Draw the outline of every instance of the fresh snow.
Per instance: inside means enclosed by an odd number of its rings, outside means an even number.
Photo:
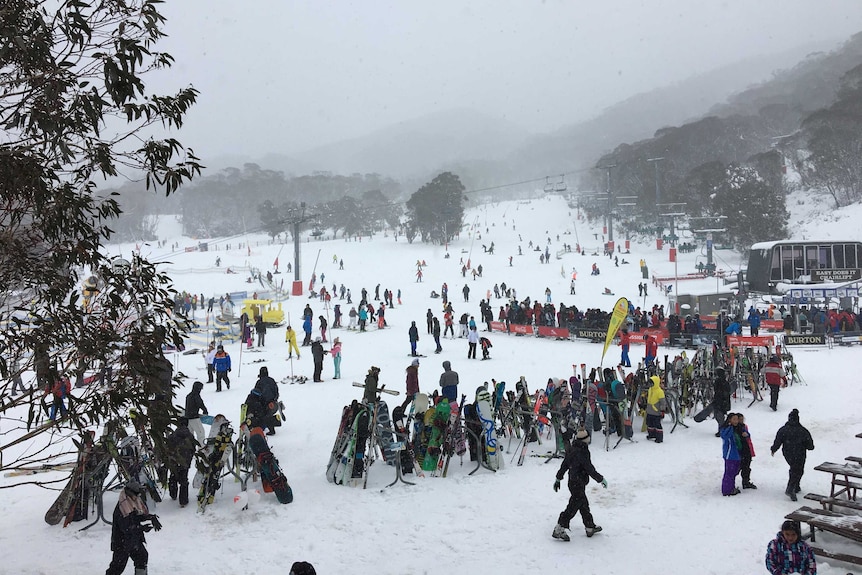
[[[441,300],[428,297],[446,281],[457,316],[466,311],[478,317],[479,301],[496,282],[516,287],[519,300],[527,296],[544,302],[544,288],[551,287],[554,302],[610,310],[619,295],[638,301],[639,259],[645,259],[651,274],[673,276],[674,264],[651,241],[632,244],[627,264],[616,268],[608,258],[589,255],[599,248],[601,227],[579,220],[558,195],[525,201],[491,204],[469,209],[464,221],[482,234],[480,240],[467,230],[447,248],[376,235],[359,241],[302,241],[302,280],[306,285],[318,254],[317,275],[350,288],[357,305],[362,287],[401,290],[403,304],[385,313],[389,328],[360,335],[343,329],[332,332],[343,341],[342,380],[333,380],[332,360],[325,358],[324,382],[280,386],[288,420],[269,441],[293,488],[295,502],[281,506],[270,493],[242,512],[232,502],[240,487],[230,476],[204,515],[197,513],[194,501],[184,510],[168,499],[154,508],[165,529],[147,534],[150,573],[198,573],[219,574],[287,572],[293,561],[308,560],[321,573],[391,574],[575,572],[620,575],[639,573],[693,574],[763,573],[765,549],[788,512],[804,504],[790,502],[784,494],[788,467],[781,456],[769,457],[769,445],[791,409],[797,407],[815,442],[802,483],[803,492],[829,492],[829,475],[812,470],[815,465],[862,452],[858,411],[862,390],[851,373],[860,353],[857,347],[791,349],[806,383],[782,390],[778,413],[771,412],[766,401],[746,409],[748,400],[734,400],[733,409],[745,413],[756,447],[752,479],[759,487],[730,498],[720,495],[723,462],[714,420],[671,431],[666,417],[664,444],[648,442],[635,419],[636,443],[623,442],[615,451],[605,452],[598,434],[591,448],[594,464],[610,483],[607,491],[594,482],[587,488],[592,511],[603,532],[588,540],[576,516],[569,544],[551,539],[551,532],[569,494],[551,490],[560,461],[528,457],[521,468],[512,463],[515,444],[498,474],[483,469],[468,477],[473,464],[453,458],[447,478],[408,478],[416,486],[398,485],[380,492],[394,477],[394,469],[379,461],[372,466],[367,490],[329,484],[323,476],[343,406],[362,395],[350,382],[362,380],[371,364],[381,367],[381,382],[403,393],[409,349],[407,330],[412,320],[420,327],[420,387],[425,392],[436,390],[442,361],[449,360],[460,375],[460,390],[472,402],[476,388],[493,377],[511,388],[524,375],[530,390],[545,386],[549,377],[570,377],[573,364],[600,365],[602,345],[491,334],[493,362],[466,360],[466,340],[442,340],[444,351],[437,357],[425,328],[425,312],[430,307],[442,321]],[[57,492],[26,486],[0,490],[2,573],[29,574],[49,573],[86,574],[103,572],[110,560],[110,527],[102,523],[82,533],[78,522],[66,528],[47,526],[42,518]],[[209,295],[259,288],[245,282],[247,274],[226,275],[225,268],[251,265],[269,271],[282,246],[252,233],[244,237],[209,241],[211,252],[184,252],[202,240],[165,235],[167,246],[179,241],[179,251],[140,245],[142,252],[171,271],[177,289]],[[312,362],[309,348],[290,367],[282,328],[269,329],[263,353],[241,353],[239,343],[225,345],[234,362],[231,390],[218,394],[207,384],[202,394],[211,414],[222,413],[237,424],[239,409],[263,364],[277,381],[293,373],[311,376]],[[181,403],[193,380],[206,378],[202,355],[173,355],[174,366],[189,377],[176,402]],[[586,245],[587,256],[567,254],[544,265],[528,246],[530,239],[544,250],[550,236],[553,255],[563,243]],[[319,301],[295,296],[284,303],[301,338],[301,309],[310,302],[316,317],[326,313]],[[824,227],[858,238],[858,217],[808,228],[820,237]],[[461,278],[461,258],[483,265],[483,279]],[[679,254],[679,273],[689,273],[703,254]],[[847,574],[847,565],[819,560],[820,574]],[[719,268],[736,271],[740,259],[720,251]],[[669,303],[652,283],[646,305]],[[611,347],[603,363],[607,367],[619,362],[619,348]],[[568,295],[572,267],[578,270],[577,296]],[[796,201],[788,203],[795,223],[806,217]],[[416,260],[426,261],[423,283],[415,283]],[[286,245],[279,256],[282,271],[292,256],[292,245]],[[110,252],[129,256],[135,245],[111,246]],[[464,304],[460,289],[466,281],[471,287],[470,304]],[[14,422],[0,422],[4,444]],[[838,546],[837,538],[818,534],[826,546]],[[484,254],[481,245],[495,242],[495,255]],[[660,347],[659,355],[674,355],[682,350]],[[107,494],[107,514],[112,510],[117,496]],[[589,276],[593,261],[599,264],[601,276]],[[552,443],[547,441],[531,450],[543,454]],[[695,288],[723,287],[708,279]],[[344,260],[344,271],[338,271],[332,255]],[[0,477],[0,488],[14,483],[12,478]],[[63,477],[58,473],[39,475],[39,479]],[[642,349],[633,345],[632,358],[638,358]],[[294,275],[281,273],[287,286]],[[391,407],[402,399],[386,397]],[[601,295],[606,286],[617,296]],[[7,463],[17,452],[3,454]],[[20,448],[33,450],[33,440]],[[690,289],[681,281],[680,294]],[[495,310],[504,302],[492,299]]]

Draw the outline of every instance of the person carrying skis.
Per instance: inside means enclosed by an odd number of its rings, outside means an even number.
[[[182,416],[178,421],[177,427],[166,439],[169,457],[167,463],[169,473],[168,488],[171,499],[176,500],[179,495],[179,504],[182,509],[189,504],[189,486],[188,475],[198,444],[188,425],[189,420]]]
[[[572,442],[572,430],[565,433],[567,446],[564,459],[556,475],[556,479],[553,486],[555,492],[559,491],[561,482],[567,471],[569,475],[568,482],[570,497],[567,507],[560,513],[557,523],[552,533],[552,538],[568,542],[570,538],[566,531],[570,526],[571,519],[580,511],[587,538],[603,530],[601,526],[596,525],[590,510],[589,502],[585,492],[586,487],[591,477],[606,489],[609,483],[595,468],[592,463],[589,450],[590,436],[586,429],[579,428]]]
[[[229,355],[224,349],[223,345],[219,345],[214,358],[213,363],[216,373],[216,392],[222,392],[221,385],[223,380],[228,390],[230,388],[230,380],[228,374],[231,370],[231,360]]]
[[[773,411],[777,411],[777,404],[781,387],[786,386],[787,382],[786,374],[781,364],[780,358],[776,355],[772,355],[762,370],[764,375],[765,380],[770,389],[770,407]]]
[[[788,416],[788,422],[778,430],[774,442],[770,449],[773,457],[780,447],[784,457],[789,466],[789,478],[785,493],[793,501],[797,501],[796,493],[801,491],[800,483],[804,472],[804,468],[808,451],[814,449],[813,439],[809,431],[799,423],[799,409],[793,409]]]
[[[204,385],[201,381],[195,381],[191,392],[186,396],[185,403],[185,418],[187,421],[187,427],[194,435],[197,442],[202,446],[206,439],[206,435],[200,419],[201,412],[206,415],[208,411],[202,399],[201,395]]]
[[[647,439],[654,439],[656,443],[663,443],[663,430],[661,421],[667,408],[667,403],[664,392],[661,387],[661,382],[659,377],[654,375],[649,378],[652,384],[647,393],[646,418],[647,432]]]
[[[111,548],[113,554],[111,562],[105,575],[121,575],[131,557],[135,568],[135,575],[147,575],[148,552],[145,547],[145,538],[144,533],[154,529],[158,532],[162,527],[157,515],[150,514],[146,503],[141,496],[145,488],[138,482],[133,480],[128,482],[121,492],[112,517]]]
[[[317,336],[311,346],[311,351],[314,363],[313,382],[321,382],[323,381],[321,377],[322,373],[324,355],[329,352],[323,348],[321,338]]]
[[[301,358],[299,348],[297,344],[297,338],[296,333],[289,324],[286,329],[285,340],[288,344],[289,354],[288,359],[291,359],[294,351],[295,351],[298,360]]]
[[[411,326],[408,331],[408,335],[411,348],[411,356],[416,357],[417,355],[417,344],[419,339],[418,330],[417,326],[415,321],[411,321]]]
[[[787,520],[782,523],[781,529],[767,547],[765,562],[766,567],[771,575],[816,575],[817,571],[816,560],[812,549],[803,539],[801,535],[801,528],[799,522]]]

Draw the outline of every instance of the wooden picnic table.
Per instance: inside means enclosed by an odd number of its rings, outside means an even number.
[[[808,507],[802,507],[785,516],[786,519],[807,523],[810,529],[809,534],[803,537],[810,538],[810,542],[815,543],[815,529],[829,532],[862,544],[862,516],[856,515],[847,515],[823,509],[816,509]],[[815,554],[838,559],[862,566],[862,557],[844,553],[836,553],[825,549],[817,545],[812,544],[811,547]]]
[[[835,498],[844,495],[849,499],[855,501],[857,500],[857,490],[862,488],[862,482],[852,480],[857,479],[862,480],[862,466],[849,462],[843,464],[828,462],[824,462],[813,469],[832,474],[830,497]]]

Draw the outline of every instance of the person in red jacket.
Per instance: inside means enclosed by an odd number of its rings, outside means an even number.
[[[630,343],[630,336],[627,328],[623,328],[619,334],[619,344],[621,347],[621,359],[620,364],[625,367],[631,367],[629,355]]]
[[[53,383],[51,387],[45,390],[45,396],[50,392],[53,396],[53,404],[50,410],[49,417],[52,421],[56,419],[58,408],[63,419],[68,414],[64,399],[71,394],[71,381],[66,377],[59,374],[56,369],[52,369],[50,373],[51,380]]]
[[[646,342],[645,359],[646,366],[648,367],[653,366],[657,355],[658,344],[656,338],[652,335],[648,334],[644,336]]]
[[[772,355],[769,360],[765,365],[763,369],[765,380],[770,389],[770,407],[773,411],[777,411],[777,404],[780,391],[780,388],[786,386],[787,381],[786,374],[781,364],[780,359],[777,355]]]

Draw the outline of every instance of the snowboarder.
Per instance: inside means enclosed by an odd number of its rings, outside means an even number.
[[[206,435],[200,419],[201,412],[206,415],[208,411],[202,399],[201,395],[204,385],[201,381],[195,381],[191,392],[186,396],[185,403],[185,417],[187,420],[187,427],[194,435],[197,442],[202,446],[206,439]]]
[[[411,355],[415,358],[417,355],[417,344],[419,339],[418,330],[416,326],[416,322],[412,320],[408,333],[411,349]]]
[[[798,409],[793,409],[788,416],[788,422],[778,430],[773,444],[770,449],[773,457],[779,448],[783,449],[782,453],[789,466],[789,478],[785,493],[793,501],[797,501],[796,493],[801,491],[800,483],[803,475],[807,452],[814,449],[814,444],[810,432],[800,424]]]
[[[148,552],[145,547],[145,538],[144,533],[154,529],[158,532],[162,526],[156,515],[150,514],[146,503],[141,497],[144,487],[135,480],[128,482],[121,493],[112,517],[111,548],[114,554],[105,575],[121,575],[131,557],[135,567],[135,575],[147,575]]]
[[[322,374],[324,355],[328,353],[323,347],[321,338],[317,336],[311,346],[311,351],[314,362],[314,367],[313,382],[322,382],[321,374]]]
[[[584,428],[579,428],[575,437],[575,441],[571,441],[572,432],[567,430],[565,438],[568,444],[564,459],[557,474],[553,487],[555,492],[559,491],[561,482],[565,474],[569,472],[568,485],[570,493],[570,498],[567,506],[561,513],[552,533],[553,538],[569,542],[570,538],[566,531],[570,526],[571,519],[580,511],[587,537],[591,537],[603,529],[594,522],[585,490],[591,476],[606,489],[608,485],[607,480],[596,470],[591,461],[589,449],[590,435]]]

